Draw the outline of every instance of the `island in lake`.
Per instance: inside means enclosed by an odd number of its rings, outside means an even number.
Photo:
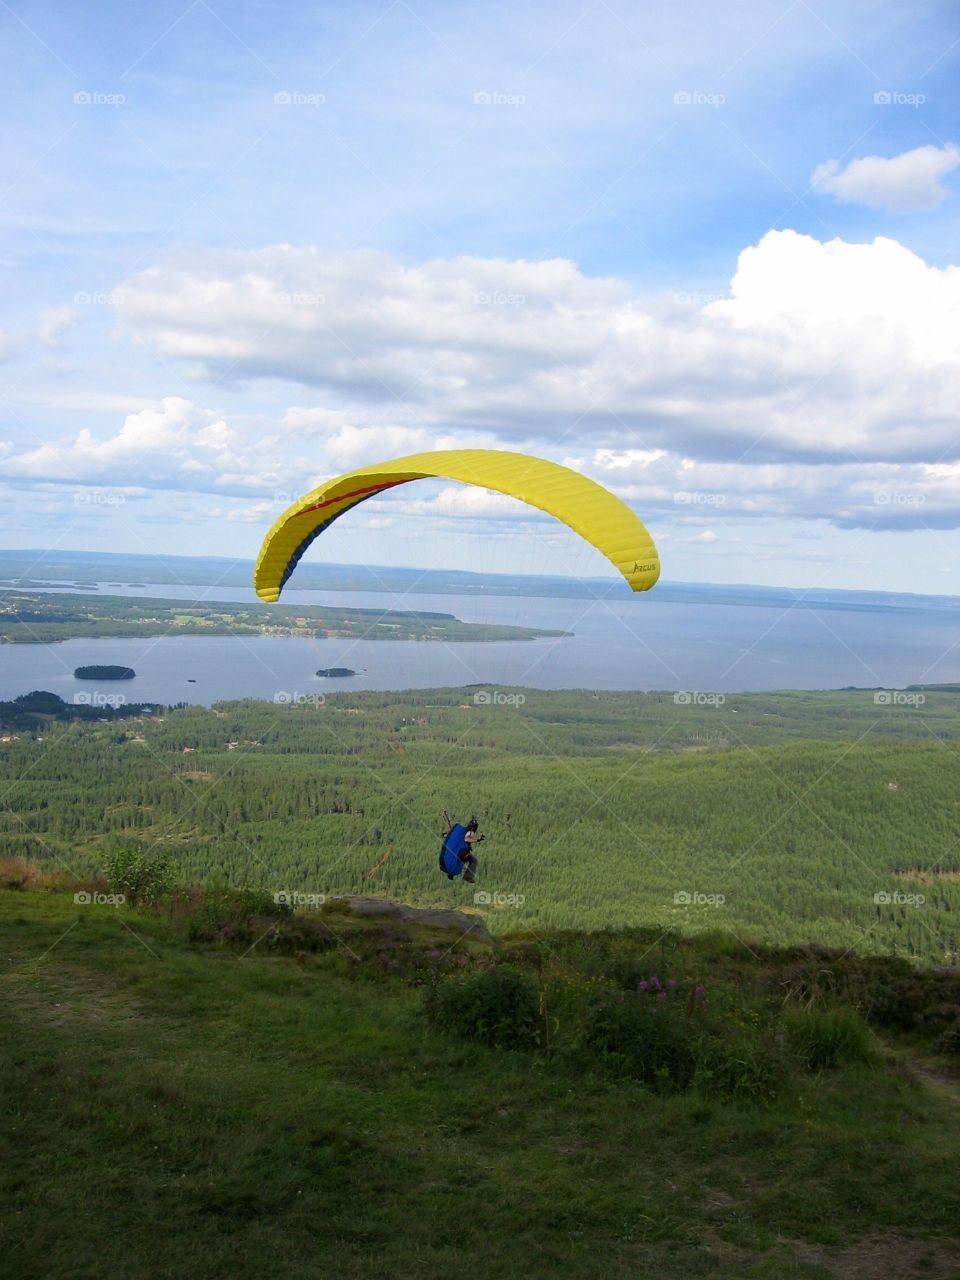
[[[88,665],[77,667],[74,671],[74,678],[84,680],[126,680],[135,678],[136,673],[133,669],[125,666],[109,665]]]

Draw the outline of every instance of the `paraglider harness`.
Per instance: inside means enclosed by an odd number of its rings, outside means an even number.
[[[463,873],[465,881],[471,883],[475,881],[476,859],[473,853],[473,845],[484,841],[484,834],[477,835],[478,821],[474,816],[467,824],[457,823],[450,826],[443,838],[438,860],[440,868],[451,881]],[[468,833],[472,833],[477,837],[473,842],[466,839]],[[445,814],[445,820],[449,825],[449,817]]]

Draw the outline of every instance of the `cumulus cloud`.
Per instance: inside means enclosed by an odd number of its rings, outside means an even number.
[[[811,176],[811,185],[817,191],[835,196],[839,202],[865,205],[869,208],[908,213],[933,209],[941,204],[946,194],[941,179],[960,165],[960,147],[950,144],[941,147],[927,145],[890,157],[868,156],[853,160],[843,169],[835,159],[820,165]]]
[[[372,459],[394,456],[421,451],[434,447],[429,432],[421,428],[408,428],[389,425],[362,427],[351,424],[346,424],[326,438],[326,450],[331,461],[344,470],[367,463]]]
[[[400,497],[397,501],[397,508],[405,514],[428,515],[442,517],[450,516],[477,519],[505,519],[510,520],[538,518],[549,519],[517,499],[474,486],[446,485],[433,498],[417,499],[407,499]],[[412,494],[418,490],[408,490]]]
[[[825,243],[787,231],[770,233],[741,254],[727,295],[697,306],[675,297],[635,297],[622,281],[585,278],[572,264],[459,260],[406,267],[382,254],[327,256],[290,247],[166,262],[125,282],[121,321],[135,340],[190,362],[211,378],[288,378],[321,403],[293,403],[271,423],[238,425],[184,398],[172,397],[127,414],[114,434],[90,431],[27,449],[0,441],[0,474],[30,482],[129,483],[250,498],[261,504],[230,517],[241,521],[274,514],[329,476],[380,457],[437,448],[512,447],[560,460],[608,485],[646,517],[677,526],[717,524],[717,512],[751,519],[824,519],[844,528],[958,527],[960,521],[960,268],[933,268],[894,240],[879,238],[869,244]],[[423,485],[371,505],[369,518],[383,521],[410,512],[438,521],[540,519],[534,512],[481,490]]]
[[[86,429],[73,436],[23,451],[11,441],[0,441],[0,475],[48,495],[65,486],[89,485],[144,495],[151,490],[198,492],[247,500],[236,506],[206,508],[210,517],[218,510],[227,521],[265,525],[308,490],[336,472],[405,447],[455,447],[466,442],[439,434],[410,437],[321,415],[322,431],[304,455],[284,447],[282,431],[268,448],[260,431],[234,429],[219,415],[178,397],[168,397],[151,408],[127,415],[116,434],[99,436]],[[835,462],[831,463],[720,461],[698,458],[676,451],[600,447],[558,457],[563,464],[596,478],[650,521],[686,526],[735,518],[824,520],[844,528],[953,528],[960,524],[960,462]],[[516,522],[550,524],[550,518],[516,500],[479,488],[428,480],[368,502],[368,528],[387,528],[392,521],[413,515],[451,533],[459,526],[507,527]],[[556,458],[557,450],[546,440],[525,442],[526,449]],[[293,407],[285,417],[303,426],[313,411]],[[692,541],[713,542],[713,530],[705,530]],[[304,443],[299,431],[291,437],[297,449]]]
[[[157,405],[127,415],[116,434],[100,438],[86,427],[74,436],[46,442],[34,448],[17,450],[11,441],[2,442],[0,469],[6,477],[32,481],[122,486],[134,484],[149,488],[215,489],[221,487],[256,490],[270,477],[270,462],[256,455],[249,441],[242,444],[221,416],[180,397],[166,397]]]
[[[804,519],[828,521],[837,527],[877,529],[950,528],[960,527],[960,464],[833,463],[829,464],[777,463],[715,463],[666,453],[653,463],[623,462],[599,452],[581,460],[581,468],[625,498],[640,514],[672,511],[677,524],[688,524],[721,518]]]
[[[623,281],[585,277],[572,263],[453,259],[408,268],[387,255],[360,251],[335,257],[287,246],[166,261],[123,282],[119,321],[133,338],[213,379],[281,378],[323,390],[331,412],[341,412],[341,458],[352,461],[365,438],[354,433],[386,422],[417,448],[423,433],[492,438],[504,445],[547,439],[565,453],[584,442],[610,449],[668,450],[716,460],[922,460],[938,448],[958,457],[956,406],[960,389],[960,269],[932,267],[894,240],[879,238],[870,244],[826,243],[781,230],[742,252],[727,297],[702,306],[667,297],[635,297]]]

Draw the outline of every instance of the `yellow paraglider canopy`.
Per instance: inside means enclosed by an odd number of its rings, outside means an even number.
[[[441,478],[480,486],[518,499],[559,519],[605,555],[618,569],[634,591],[646,591],[655,584],[661,571],[656,547],[644,524],[623,502],[595,481],[558,464],[511,451],[473,449],[419,453],[364,467],[325,482],[288,508],[267,533],[255,566],[254,583],[257,595],[264,601],[275,602],[309,544],[337,518],[365,500],[398,485],[425,478]]]

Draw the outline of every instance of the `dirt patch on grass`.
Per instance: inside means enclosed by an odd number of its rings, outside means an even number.
[[[797,1245],[798,1258],[805,1263],[817,1263],[838,1280],[956,1280],[960,1273],[960,1240],[920,1240],[882,1233],[875,1233],[840,1249],[812,1249],[804,1245]]]
[[[56,961],[43,960],[25,960],[0,974],[0,996],[8,1008],[26,1020],[52,1025],[82,1025],[116,1023],[140,1019],[144,1014],[138,1002],[97,976],[62,966],[56,967]]]
[[[955,1105],[960,1104],[960,1065],[934,1058],[925,1058],[914,1052],[887,1047],[888,1060],[893,1069],[905,1078],[914,1083],[924,1083],[939,1097],[946,1099]]]

